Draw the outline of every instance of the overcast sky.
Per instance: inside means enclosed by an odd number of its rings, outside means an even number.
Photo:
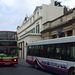
[[[50,4],[50,0],[0,0],[0,32],[2,30],[3,31],[7,31],[5,30],[12,31],[17,31],[17,26],[20,26],[22,23],[26,15],[26,13],[29,17],[31,15],[36,7],[37,6],[39,6],[43,4]],[[59,0],[57,1],[61,1],[63,5],[65,5],[69,7],[70,8],[74,8],[75,6],[75,0]]]

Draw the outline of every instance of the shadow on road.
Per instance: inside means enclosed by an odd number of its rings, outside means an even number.
[[[37,70],[47,73],[54,75],[58,75],[58,74],[45,70],[44,70],[40,68],[36,69],[32,66],[27,66],[36,70]]]
[[[0,68],[10,67],[14,68],[18,66],[15,65],[14,66],[12,65],[0,65]]]

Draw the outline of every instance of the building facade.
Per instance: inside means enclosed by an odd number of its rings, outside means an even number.
[[[75,35],[75,8],[73,9],[65,14],[66,15],[63,15],[57,18],[52,21],[47,21],[47,22],[43,24],[43,31],[41,31],[42,36],[43,40],[50,39],[58,38],[63,37],[71,36]]]
[[[52,0],[52,4],[48,5],[43,4],[42,6],[37,6],[34,11],[32,15],[29,17],[26,16],[22,24],[22,25],[17,27],[18,40],[18,44],[21,49],[20,51],[19,49],[19,58],[23,58],[26,59],[26,56],[27,50],[26,46],[28,42],[32,42],[42,40],[42,37],[41,32],[43,29],[43,24],[48,21],[51,21],[60,16],[64,14],[63,9],[63,7],[55,6],[53,2],[55,1]]]

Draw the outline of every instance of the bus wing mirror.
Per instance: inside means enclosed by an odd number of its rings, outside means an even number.
[[[19,50],[22,50],[22,48],[19,48]]]

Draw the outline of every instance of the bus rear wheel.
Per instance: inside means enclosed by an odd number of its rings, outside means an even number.
[[[69,74],[67,75],[75,75],[75,68],[73,68],[69,70]]]

